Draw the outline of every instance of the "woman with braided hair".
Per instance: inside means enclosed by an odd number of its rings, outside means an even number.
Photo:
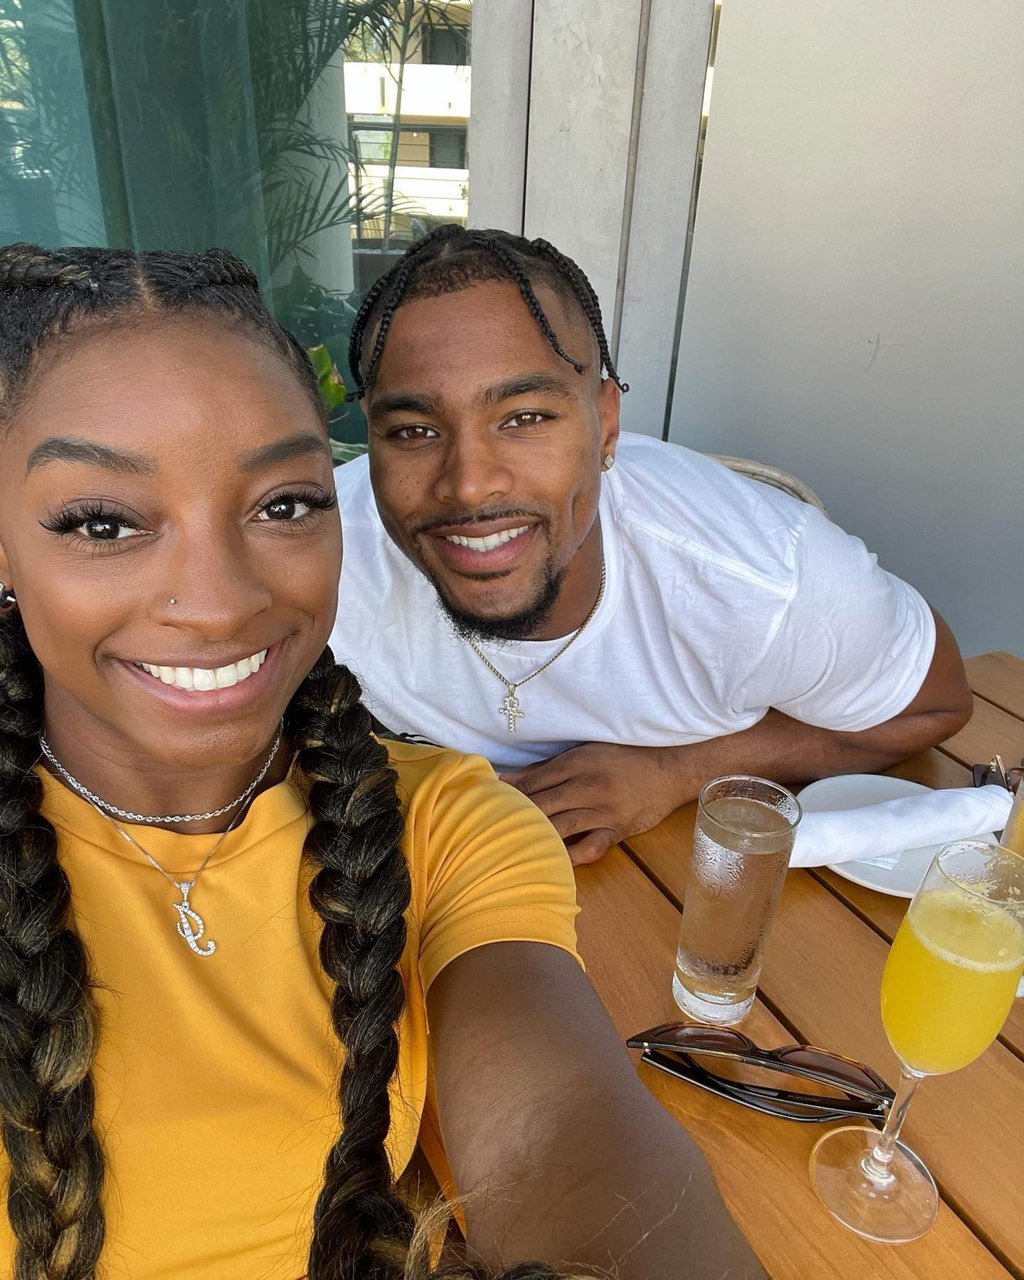
[[[335,610],[342,546],[329,449],[314,375],[299,345],[268,316],[249,268],[226,253],[141,253],[12,245],[0,251],[0,1108],[7,1211],[0,1228],[0,1275],[21,1280],[397,1280],[401,1278],[551,1280],[565,1269],[631,1277],[761,1276],[692,1145],[640,1086],[575,958],[573,878],[559,841],[539,812],[474,758],[374,738],[354,677],[325,648]],[[467,1257],[432,1260],[394,1186],[419,1138],[429,1149],[437,1123],[467,1218]]]

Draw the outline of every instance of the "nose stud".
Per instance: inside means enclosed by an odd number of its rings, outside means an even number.
[[[176,597],[170,597],[167,603],[171,606],[177,605],[177,601]]]

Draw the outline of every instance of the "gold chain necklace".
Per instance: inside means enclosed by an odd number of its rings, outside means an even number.
[[[471,637],[466,637],[471,648],[495,677],[505,685],[508,694],[497,709],[506,720],[508,731],[512,734],[517,733],[517,720],[526,716],[517,695],[517,690],[544,672],[572,646],[596,614],[603,598],[606,581],[606,569],[603,561],[599,590],[593,606],[580,625],[554,654],[531,674],[516,682],[511,681],[501,672],[494,665]]]

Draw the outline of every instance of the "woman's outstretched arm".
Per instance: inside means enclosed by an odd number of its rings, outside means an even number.
[[[693,1142],[643,1086],[587,978],[567,953],[544,944],[507,942],[480,947],[454,960],[437,978],[429,994],[431,1041],[442,1132],[457,1186],[464,1197],[469,1245],[493,1265],[528,1258],[627,1280],[764,1280],[764,1271],[725,1208],[707,1164]]]

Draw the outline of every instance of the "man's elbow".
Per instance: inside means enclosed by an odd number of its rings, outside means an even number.
[[[974,696],[967,683],[965,674],[962,690],[955,704],[948,713],[949,728],[944,736],[948,737],[962,729],[972,717],[974,709]]]
[[[967,724],[973,713],[974,699],[965,677],[961,688],[955,684],[946,691],[946,696],[934,700],[932,707],[905,713],[903,743],[906,757],[936,746],[948,740]]]
[[[947,709],[937,711],[924,718],[923,737],[919,750],[936,746],[952,737],[968,723],[973,712],[973,696],[968,689],[966,698],[959,699]]]
[[[889,768],[948,740],[967,724],[973,712],[973,696],[965,683],[963,695],[955,694],[941,700],[939,706],[909,708],[877,728],[856,736],[856,746],[875,758],[870,768]]]
[[[947,659],[945,677],[940,688],[932,693],[933,708],[927,719],[932,722],[929,727],[931,736],[926,746],[933,746],[951,737],[967,724],[974,712],[974,696],[969,686],[966,671],[958,651],[955,652],[955,660]]]

